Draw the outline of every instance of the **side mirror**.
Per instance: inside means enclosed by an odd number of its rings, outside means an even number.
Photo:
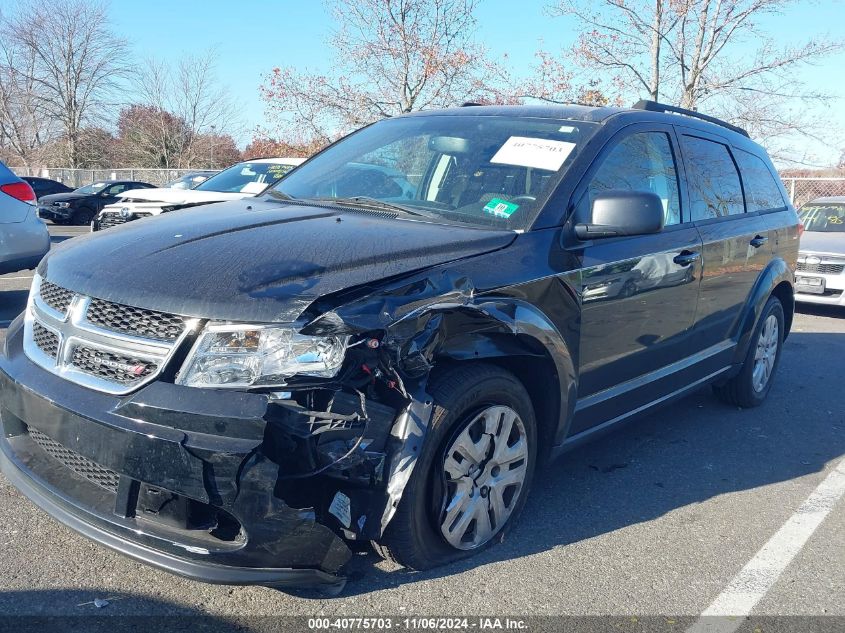
[[[662,230],[664,221],[664,210],[662,201],[655,193],[646,191],[610,190],[597,195],[593,202],[589,222],[576,224],[574,228],[576,236],[582,240],[658,233]]]

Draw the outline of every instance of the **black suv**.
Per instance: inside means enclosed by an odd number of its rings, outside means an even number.
[[[693,113],[645,101],[630,109],[571,107],[467,107],[413,114],[374,123],[326,149],[259,197],[178,211],[63,243],[41,262],[25,312],[10,325],[0,366],[1,466],[11,482],[54,517],[105,545],[163,569],[210,582],[341,587],[349,540],[371,540],[381,554],[417,570],[469,555],[497,541],[519,515],[540,463],[627,419],[708,384],[734,406],[759,406],[769,390],[793,315],[793,270],[798,250],[798,220],[765,152],[736,127]]]

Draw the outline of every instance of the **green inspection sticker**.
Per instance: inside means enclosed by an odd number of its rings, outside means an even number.
[[[493,198],[484,206],[483,210],[493,216],[508,219],[520,206],[498,198]]]

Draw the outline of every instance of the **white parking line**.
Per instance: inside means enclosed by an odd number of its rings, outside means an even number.
[[[792,560],[831,511],[836,503],[845,494],[845,459],[843,459],[802,504],[796,511],[732,580],[725,589],[700,616],[699,620],[688,629],[686,633],[731,633],[739,628],[755,606],[769,591]]]

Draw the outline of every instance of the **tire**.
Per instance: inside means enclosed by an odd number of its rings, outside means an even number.
[[[415,570],[427,569],[473,555],[500,540],[515,523],[527,499],[537,459],[537,433],[533,405],[522,383],[510,373],[492,365],[475,363],[451,369],[432,380],[430,390],[434,403],[433,419],[423,449],[394,516],[381,539],[372,546],[384,558]],[[485,459],[476,462],[462,457],[458,451],[448,450],[477,437],[478,444],[471,444],[472,450],[486,445]],[[452,501],[454,514],[462,505],[469,508],[450,519],[446,501]],[[478,516],[470,522],[464,540],[460,540],[465,516]],[[454,473],[456,468],[465,468],[471,472],[458,478],[446,473]],[[455,526],[448,542],[444,525]],[[472,468],[473,463],[483,465],[480,469]],[[479,434],[480,428],[489,430]],[[512,483],[521,478],[521,484]]]
[[[713,387],[715,394],[727,403],[744,408],[756,407],[763,403],[771,387],[781,355],[784,331],[784,312],[780,300],[772,295],[765,305],[752,336],[748,352],[739,373],[727,382]],[[765,375],[762,385],[760,379],[760,363],[758,355],[766,357],[762,360],[764,366],[768,363],[768,371],[763,370]],[[774,324],[778,330],[772,334],[769,328]]]
[[[81,208],[73,213],[71,219],[72,224],[79,226],[89,225],[96,215],[91,209],[85,208]]]

